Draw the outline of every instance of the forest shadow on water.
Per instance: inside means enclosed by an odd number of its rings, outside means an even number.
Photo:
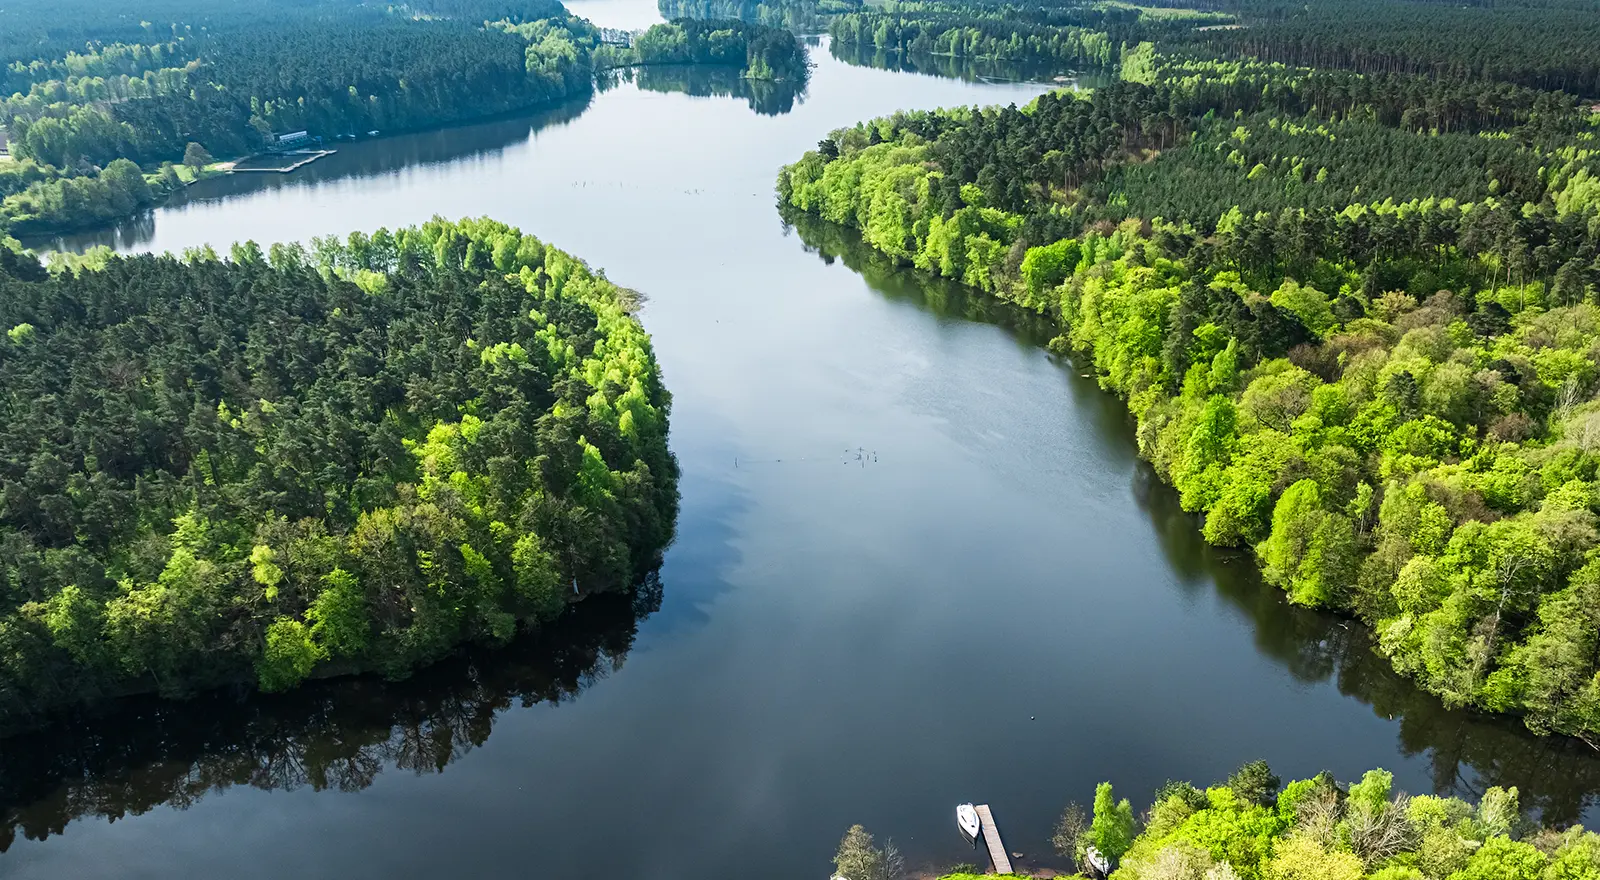
[[[602,89],[612,87],[619,83],[632,82],[642,90],[661,93],[679,93],[694,97],[741,98],[757,115],[776,116],[790,112],[805,99],[807,84],[804,80],[757,80],[746,77],[740,69],[728,66],[706,65],[651,65],[642,67],[617,70],[604,75]]]
[[[487,159],[526,141],[540,131],[567,125],[582,116],[594,104],[595,91],[556,104],[481,121],[404,133],[353,142],[334,142],[326,146],[336,152],[289,173],[232,173],[199,181],[173,196],[162,207],[171,208],[189,204],[216,203],[263,191],[317,187],[353,180],[367,180],[406,173],[415,169],[470,158]],[[149,210],[110,226],[59,235],[24,237],[21,242],[32,250],[78,252],[101,245],[120,250],[137,249],[155,237],[155,211]]]
[[[588,597],[543,631],[524,634],[502,649],[468,648],[399,682],[368,675],[310,682],[286,694],[264,695],[244,690],[207,692],[182,702],[152,696],[129,698],[89,719],[66,718],[48,727],[5,739],[0,754],[0,854],[20,837],[36,841],[64,833],[71,822],[92,817],[113,820],[167,806],[181,809],[236,785],[265,790],[361,791],[388,769],[437,774],[487,741],[498,718],[509,709],[567,702],[623,667],[642,621],[662,607],[663,589],[659,572],[649,572],[631,593],[603,593]]]
[[[708,65],[655,65],[600,73],[594,91],[553,105],[481,121],[350,142],[335,142],[327,145],[336,152],[290,173],[235,173],[203,180],[174,195],[163,207],[174,208],[189,204],[219,203],[256,193],[288,189],[308,189],[411,173],[420,168],[472,159],[489,160],[545,131],[568,125],[592,109],[597,95],[629,83],[644,91],[741,100],[757,115],[776,116],[788,113],[805,100],[807,82],[751,80],[735,67]],[[67,234],[24,238],[23,243],[36,251],[80,252],[100,245],[119,250],[137,250],[155,238],[155,211],[145,211],[116,224]]]
[[[1134,425],[1121,400],[1106,392],[1067,358],[1060,361],[1073,375],[1067,384],[1074,408],[1096,428],[1087,434],[1116,460],[1128,462],[1133,477],[1128,492],[1148,517],[1185,601],[1216,600],[1248,621],[1254,634],[1254,648],[1306,686],[1331,682],[1340,693],[1369,707],[1376,716],[1396,722],[1399,752],[1424,758],[1435,794],[1477,799],[1491,786],[1518,787],[1524,805],[1552,824],[1595,823],[1600,802],[1600,753],[1577,738],[1533,736],[1516,718],[1497,718],[1449,708],[1393,670],[1375,649],[1366,627],[1358,621],[1294,606],[1263,580],[1252,556],[1242,550],[1212,547],[1204,542],[1197,517],[1180,509],[1176,493],[1135,452]],[[857,231],[784,208],[783,219],[810,251],[829,264],[840,261],[883,298],[919,307],[943,319],[985,323],[1004,328],[1023,345],[1043,345],[1058,333],[1053,321],[949,281],[902,267],[861,241]]]
[[[1076,72],[1064,75],[1058,65],[1038,63],[1028,64],[997,59],[981,59],[932,54],[892,51],[831,39],[826,49],[833,58],[850,65],[889,71],[933,76],[975,82],[999,83],[1008,82],[1038,82],[1089,88],[1108,84],[1116,79],[1115,72]]]

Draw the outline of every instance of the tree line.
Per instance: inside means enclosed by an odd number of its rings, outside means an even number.
[[[1105,31],[1085,27],[1038,25],[1013,20],[879,13],[849,13],[835,17],[829,25],[829,35],[837,42],[918,56],[935,55],[1076,66],[1109,67],[1119,62],[1121,44]]]
[[[1239,0],[1237,16],[1242,28],[1195,31],[1188,39],[1214,54],[1238,55],[1297,66],[1346,69],[1364,73],[1414,73],[1450,79],[1484,79],[1600,97],[1600,5],[1589,2],[1543,4],[1524,2],[1457,4],[1387,0],[1336,0],[1312,4],[1286,3],[1275,0]]]
[[[206,249],[176,257],[88,255],[48,273],[24,254],[0,248],[0,369],[4,426],[0,431],[0,694],[0,722],[21,727],[58,708],[133,692],[177,694],[241,678],[280,691],[314,675],[377,669],[396,676],[465,642],[503,644],[525,625],[542,625],[585,594],[628,589],[651,569],[674,529],[677,467],[665,444],[669,399],[630,295],[567,254],[503,225],[482,219],[316,241],[313,247],[236,245],[227,260]]]
[[[1201,788],[1187,782],[1169,781],[1156,792],[1150,808],[1136,816],[1129,800],[1117,797],[1111,783],[1100,783],[1089,809],[1073,803],[1064,810],[1050,837],[1057,854],[1074,865],[1082,876],[1105,877],[1088,856],[1089,848],[1110,861],[1114,880],[1492,880],[1551,880],[1600,876],[1600,835],[1578,826],[1564,828],[1535,821],[1524,812],[1517,788],[1490,787],[1474,802],[1452,797],[1410,795],[1395,789],[1393,773],[1379,769],[1366,772],[1354,782],[1341,782],[1328,772],[1284,784],[1264,761],[1249,762],[1223,782]],[[891,842],[880,845],[859,825],[847,831],[833,860],[840,875],[869,880],[900,880],[905,876],[903,860]],[[961,869],[940,880],[975,880],[983,876],[975,869]]]
[[[670,21],[683,18],[700,19],[734,19],[774,27],[781,27],[797,33],[817,33],[825,31],[832,16],[847,12],[859,11],[864,4],[859,0],[777,0],[773,2],[759,2],[755,0],[658,0],[657,7],[662,17]]]

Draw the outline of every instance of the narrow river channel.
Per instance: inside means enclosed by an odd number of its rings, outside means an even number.
[[[210,694],[191,704],[136,703],[98,724],[0,741],[0,878],[72,878],[825,878],[837,839],[852,822],[895,840],[913,865],[978,861],[951,821],[956,802],[989,802],[1012,848],[1045,865],[1054,815],[1106,778],[1141,808],[1165,778],[1215,781],[1246,760],[1265,757],[1286,778],[1388,767],[1407,791],[1469,794],[1508,784],[1553,818],[1580,818],[1600,788],[1600,763],[1585,749],[1444,709],[1388,672],[1351,625],[1291,609],[1255,579],[1248,557],[1205,549],[1191,521],[1138,461],[1122,406],[1045,349],[1037,323],[942,284],[891,271],[837,228],[785,225],[774,207],[774,173],[831,129],[899,109],[1027,101],[1045,84],[969,80],[843,64],[820,45],[803,95],[752,94],[736,80],[681,78],[696,95],[670,90],[668,74],[619,83],[586,101],[514,119],[359,143],[292,175],[235,176],[195,186],[187,199],[131,224],[59,243],[155,252],[248,238],[264,243],[467,215],[492,215],[560,245],[649,297],[643,314],[675,398],[671,442],[684,470],[678,535],[655,586],[637,602],[594,601],[556,630],[503,652],[461,658],[402,683],[324,682],[280,699]],[[658,18],[648,0],[576,0],[570,8],[605,26],[640,27]]]

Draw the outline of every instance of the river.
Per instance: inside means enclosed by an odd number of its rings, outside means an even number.
[[[138,699],[104,720],[0,742],[0,878],[429,878],[440,877],[823,878],[839,836],[854,822],[895,841],[913,865],[979,861],[953,828],[956,802],[991,803],[1011,848],[1045,864],[1054,815],[1107,778],[1140,808],[1167,777],[1215,781],[1246,760],[1264,757],[1285,778],[1388,767],[1404,790],[1474,795],[1490,784],[1514,784],[1552,819],[1580,818],[1600,788],[1600,761],[1571,742],[1535,739],[1509,723],[1449,712],[1390,673],[1351,624],[1286,606],[1241,553],[1212,550],[1138,459],[1122,405],[1040,345],[1049,332],[1035,320],[943,284],[894,271],[839,228],[780,219],[771,187],[776,170],[834,128],[903,108],[1024,102],[1046,86],[846,65],[820,47],[804,94],[753,95],[714,77],[672,92],[668,76],[633,78],[569,106],[475,126],[361,142],[292,175],[235,176],[196,185],[184,199],[128,225],[59,242],[155,252],[252,237],[260,243],[467,215],[494,215],[580,255],[649,298],[643,313],[675,400],[671,442],[683,468],[680,527],[656,582],[633,603],[611,596],[506,651],[464,655],[405,682],[331,681],[275,698],[213,693],[185,705]],[[576,0],[571,8],[603,25],[638,27],[656,18],[648,0]]]

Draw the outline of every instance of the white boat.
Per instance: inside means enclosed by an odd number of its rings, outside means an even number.
[[[1084,858],[1098,877],[1107,877],[1110,872],[1110,864],[1108,859],[1093,845],[1087,847]]]
[[[980,822],[974,805],[970,803],[959,804],[955,811],[958,825],[965,836],[974,842],[980,834]]]

